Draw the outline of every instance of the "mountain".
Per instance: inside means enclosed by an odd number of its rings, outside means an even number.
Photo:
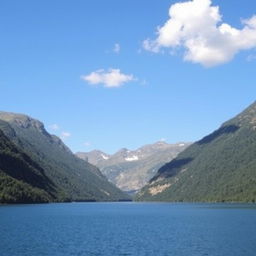
[[[150,181],[137,195],[137,200],[146,201],[185,201],[234,202],[255,202],[256,198],[256,102],[241,113],[232,119],[226,122],[217,130],[190,146],[180,154],[176,158],[159,169],[157,173]]]
[[[76,153],[76,157],[77,156],[82,159],[96,166],[102,161],[107,160],[110,158],[110,155],[107,154],[99,150],[93,150],[93,151],[86,153],[80,152]]]
[[[47,178],[45,174],[43,169],[26,154],[8,139],[0,129],[0,203],[11,203],[34,202],[48,202],[54,199],[55,188],[51,181]]]
[[[33,168],[23,168],[18,164],[12,167],[8,170],[9,176],[17,180],[17,182],[23,182],[35,188],[39,188],[44,190],[48,196],[46,201],[102,201],[125,200],[130,198],[108,181],[96,167],[76,157],[70,150],[57,136],[51,135],[46,131],[43,124],[39,121],[25,115],[5,112],[0,112],[0,128],[2,132],[2,136],[11,143],[12,147],[23,154]],[[31,182],[30,182],[12,174],[23,172]],[[36,172],[39,176],[39,185],[35,187],[33,175]],[[42,182],[46,187],[40,186]],[[4,147],[2,151],[7,151]],[[0,161],[3,162],[2,155]],[[1,188],[6,189],[4,188],[1,183]]]
[[[112,182],[121,189],[128,192],[136,191],[143,187],[154,175],[161,166],[175,157],[189,145],[189,143],[168,144],[164,142],[157,142],[157,143],[144,146],[136,150],[131,151],[125,148],[121,149],[113,155],[110,155],[98,150],[90,151],[92,152],[84,153],[80,152],[75,155],[99,167],[101,172]]]

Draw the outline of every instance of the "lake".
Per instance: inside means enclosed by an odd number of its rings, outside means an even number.
[[[256,205],[251,204],[200,204],[166,203],[138,203],[128,202],[126,203],[73,203],[0,206],[0,256],[7,256],[92,256],[113,256],[118,255],[151,256],[223,256],[256,256]]]

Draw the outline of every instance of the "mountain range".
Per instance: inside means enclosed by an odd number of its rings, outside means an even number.
[[[114,154],[108,154],[99,150],[95,150],[87,153],[79,152],[75,154],[82,159],[98,167],[102,173],[104,175],[113,183],[118,187],[124,191],[133,193],[142,188],[156,173],[160,167],[174,158],[187,147],[191,143],[186,143],[182,142],[174,144],[169,144],[163,141],[160,141],[153,144],[146,145],[134,150],[129,150],[125,148],[121,149]]]
[[[99,151],[74,154],[57,136],[49,134],[45,129],[43,123],[26,115],[4,112],[0,112],[0,203],[34,203],[76,201],[111,201],[130,200],[129,196],[122,191],[138,191],[134,200],[143,201],[214,202],[256,202],[256,103],[254,103],[238,115],[225,123],[220,128],[193,144],[187,143],[168,144],[164,142],[159,142],[144,146],[136,150],[122,149],[112,155]]]
[[[110,201],[129,200],[129,197],[105,178],[98,168],[76,157],[71,151],[57,136],[49,134],[45,129],[43,123],[26,115],[4,112],[0,112],[0,177],[1,181],[0,186],[0,202],[5,203],[37,202],[84,201]]]
[[[159,169],[157,173],[150,181],[137,195],[136,200],[145,201],[158,201],[219,202],[256,202],[256,103],[254,103],[238,115],[225,123],[218,129],[209,135],[194,143],[181,153],[174,159]]]

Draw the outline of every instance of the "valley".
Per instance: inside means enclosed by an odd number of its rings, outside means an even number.
[[[121,149],[114,154],[110,155],[98,150],[95,150],[87,153],[79,152],[75,154],[82,159],[98,167],[102,173],[104,175],[113,183],[123,191],[133,194],[137,192],[157,173],[158,169],[166,163],[170,161],[192,143],[181,142],[174,144],[169,144],[163,141],[160,141],[153,144],[146,145],[134,150],[129,150],[125,148]]]

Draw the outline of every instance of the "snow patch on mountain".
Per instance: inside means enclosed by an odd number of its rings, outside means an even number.
[[[134,155],[135,156],[127,157],[124,159],[127,161],[135,161],[139,160],[138,156]]]
[[[101,155],[104,160],[108,160],[109,158],[109,157],[103,154],[101,154]]]

